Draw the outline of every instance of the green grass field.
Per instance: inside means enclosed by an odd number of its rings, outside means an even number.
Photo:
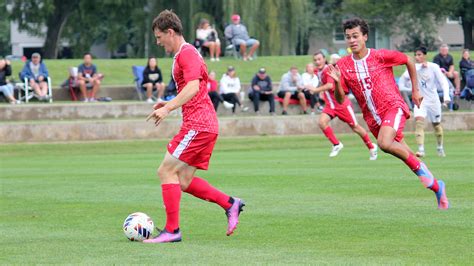
[[[158,226],[162,226],[165,219],[159,183],[155,176],[155,170],[163,155],[167,141],[96,142],[68,144],[30,144],[4,145],[0,147],[1,200],[0,204],[1,264],[209,264],[368,264],[472,264],[474,231],[473,224],[474,178],[472,161],[474,153],[474,132],[448,132],[445,139],[447,158],[438,158],[435,154],[434,136],[427,134],[427,163],[435,175],[445,180],[452,208],[448,211],[437,211],[435,195],[422,187],[417,178],[398,160],[382,153],[376,162],[368,162],[368,152],[356,135],[340,135],[345,147],[338,157],[329,160],[330,144],[321,136],[226,138],[219,139],[212,159],[210,171],[198,173],[223,191],[243,198],[247,204],[238,229],[233,237],[225,237],[226,221],[225,212],[216,205],[198,200],[186,194],[182,198],[181,225],[184,241],[178,244],[150,245],[128,241],[123,235],[121,225],[127,214],[137,211],[148,213]],[[408,134],[407,141],[413,148],[414,139],[412,134]]]
[[[303,72],[306,64],[311,62],[312,56],[262,56],[253,61],[246,62],[223,56],[220,62],[214,62],[206,61],[209,70],[213,70],[217,72],[218,80],[225,73],[227,66],[231,65],[236,68],[237,74],[240,78],[242,83],[250,83],[253,77],[260,67],[266,67],[269,74],[275,82],[279,82],[281,76],[289,70],[290,66],[295,65]],[[132,85],[134,81],[133,75],[131,70],[133,65],[146,65],[147,59],[95,59],[94,62],[97,66],[99,71],[106,76],[103,81],[103,85]],[[53,87],[59,86],[68,76],[68,68],[72,66],[78,66],[82,61],[82,59],[63,59],[59,60],[44,60],[52,78]],[[165,82],[169,82],[171,72],[172,58],[159,58],[158,62],[163,74]],[[24,63],[20,61],[12,61],[13,73],[12,78],[18,79],[18,73],[22,70]],[[451,52],[454,58],[455,66],[457,69],[461,56],[461,51],[455,51]],[[397,66],[394,71],[396,76],[400,76],[406,68]],[[432,52],[428,54],[430,62],[436,53]],[[406,53],[411,56],[414,53]]]

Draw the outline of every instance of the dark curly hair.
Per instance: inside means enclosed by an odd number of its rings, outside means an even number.
[[[360,18],[350,18],[352,19],[345,20],[343,23],[343,30],[345,33],[346,29],[353,29],[359,26],[361,31],[363,35],[368,35],[369,31],[369,27],[366,21]]]

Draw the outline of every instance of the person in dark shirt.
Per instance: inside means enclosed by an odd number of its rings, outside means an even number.
[[[92,53],[85,53],[83,57],[84,63],[78,66],[78,82],[81,92],[83,96],[83,102],[95,102],[96,98],[95,97],[99,90],[103,76],[97,72],[97,67],[92,62]],[[87,91],[90,87],[92,90],[88,98]]]
[[[474,69],[474,61],[470,59],[470,52],[468,49],[464,49],[462,54],[462,58],[459,64],[459,66],[461,73],[462,79],[465,80],[466,78],[465,76],[466,72],[472,69]]]
[[[259,113],[259,105],[260,101],[268,101],[270,106],[269,112],[273,115],[275,112],[275,107],[274,96],[272,88],[272,82],[270,77],[266,73],[266,69],[261,67],[252,80],[251,84],[251,88],[249,90],[249,98],[253,101],[255,113]]]
[[[434,57],[433,62],[439,65],[443,73],[450,81],[454,82],[455,87],[456,91],[456,94],[459,94],[460,90],[460,79],[459,72],[458,72],[454,70],[454,65],[453,58],[449,53],[449,48],[447,44],[444,44],[440,46],[439,50],[439,54]]]
[[[150,57],[148,60],[147,67],[144,69],[143,76],[142,86],[146,89],[147,101],[149,103],[153,103],[152,94],[153,90],[157,90],[158,94],[157,95],[157,101],[161,101],[164,95],[165,85],[163,81],[162,73],[160,69],[157,64],[157,59],[154,57]]]
[[[11,65],[9,60],[4,59],[0,59],[0,92],[8,99],[11,104],[14,104],[21,103],[15,99],[14,94],[14,87],[10,82],[9,84],[6,78],[6,77],[11,75],[12,73]]]

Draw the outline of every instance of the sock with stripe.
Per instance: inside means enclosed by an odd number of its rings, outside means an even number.
[[[408,158],[405,160],[405,164],[416,174],[424,186],[429,189],[435,192],[435,193],[438,192],[439,188],[438,183],[437,181],[423,162],[418,161],[418,160],[414,155],[410,153]]]
[[[222,207],[222,208],[227,209],[231,207],[233,202],[233,198],[222,192],[211,185],[207,181],[203,179],[198,177],[194,177],[188,187],[184,192],[188,193],[198,198],[211,202],[215,203]]]

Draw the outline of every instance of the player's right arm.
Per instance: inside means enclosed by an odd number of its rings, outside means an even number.
[[[335,68],[332,64],[328,65],[329,69],[328,71],[328,75],[334,80],[335,84],[335,97],[337,101],[339,104],[343,104],[345,97],[345,92],[342,86],[341,82],[342,76],[341,78],[341,73],[337,65]]]

